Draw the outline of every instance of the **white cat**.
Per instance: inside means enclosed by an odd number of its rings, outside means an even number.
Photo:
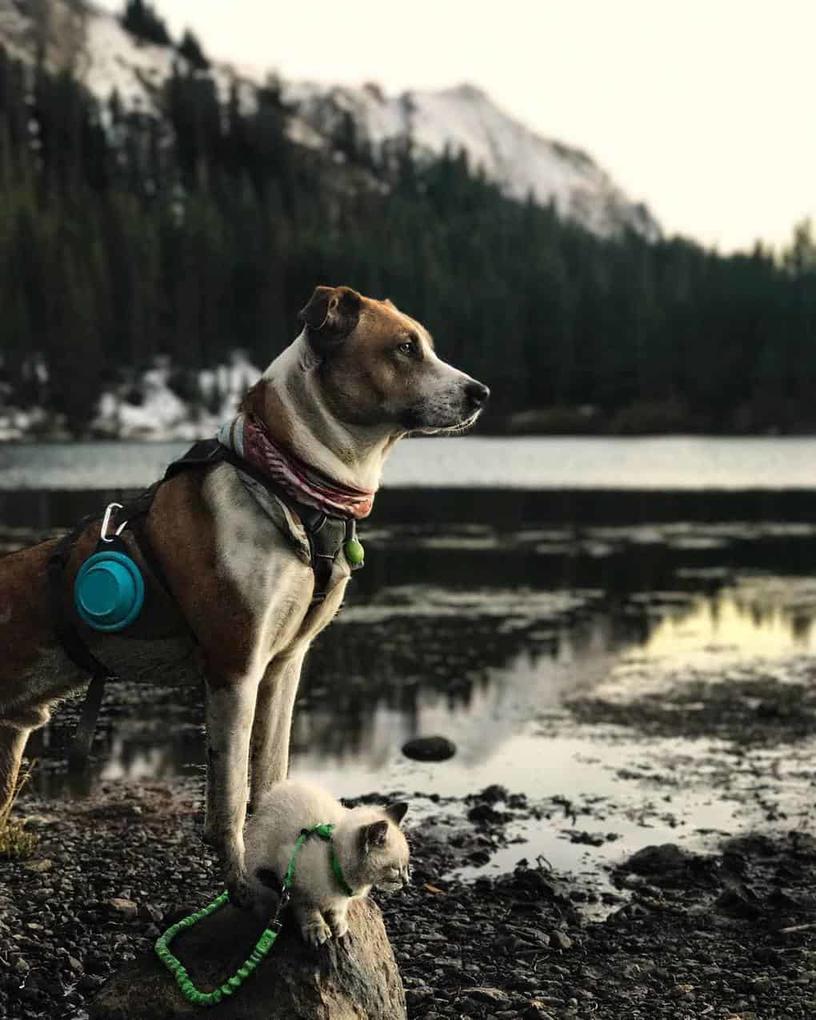
[[[303,829],[326,823],[334,826],[331,843],[314,836],[306,840],[296,858],[295,875],[291,890],[292,912],[306,941],[318,947],[331,937],[342,938],[348,930],[347,911],[351,897],[365,896],[373,885],[392,892],[402,888],[409,879],[409,848],[399,825],[409,806],[403,802],[380,808],[368,805],[347,809],[325,791],[306,782],[286,780],[274,785],[264,796],[247,825],[245,836],[247,874],[254,896],[260,908],[269,914],[274,908],[296,839]]]

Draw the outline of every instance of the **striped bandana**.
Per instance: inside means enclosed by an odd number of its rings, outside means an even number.
[[[328,515],[359,519],[367,517],[372,509],[375,491],[346,486],[324,475],[275,443],[261,422],[250,416],[240,414],[222,426],[217,435],[218,441],[279,485],[291,497]]]

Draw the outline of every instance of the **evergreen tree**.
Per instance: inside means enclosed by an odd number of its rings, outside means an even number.
[[[177,48],[180,55],[184,57],[194,70],[204,71],[208,69],[210,65],[209,61],[205,55],[200,43],[198,39],[190,29],[185,29],[181,40]]]
[[[171,39],[165,23],[148,0],[126,0],[125,7],[122,17],[123,27],[133,35],[147,42],[162,46],[171,45]]]

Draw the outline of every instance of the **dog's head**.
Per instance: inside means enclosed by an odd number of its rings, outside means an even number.
[[[320,382],[327,402],[336,418],[353,425],[393,427],[394,431],[416,431],[461,430],[474,423],[490,395],[487,386],[442,361],[436,354],[430,333],[419,323],[399,310],[390,300],[381,301],[365,297],[348,287],[318,286],[300,314],[307,342],[319,359]]]

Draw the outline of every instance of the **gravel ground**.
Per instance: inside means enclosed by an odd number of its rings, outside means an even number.
[[[405,894],[381,901],[406,986],[411,1017],[628,1018],[723,1018],[753,1020],[816,1016],[816,909],[813,901],[816,843],[801,832],[782,837],[747,836],[725,842],[717,853],[700,856],[671,845],[640,851],[612,874],[617,892],[602,893],[608,913],[602,922],[588,921],[584,909],[587,892],[538,861],[519,866],[512,875],[466,883],[453,877],[460,864],[481,860],[505,840],[506,803],[523,813],[525,800],[491,787],[458,805],[443,803],[412,831],[415,884]],[[0,1015],[11,1020],[82,1020],[85,1003],[116,967],[149,947],[163,925],[181,909],[203,904],[219,888],[213,859],[200,840],[201,784],[191,779],[184,783],[103,786],[91,799],[57,804],[23,796],[18,809],[39,836],[38,850],[30,861],[0,864]]]

